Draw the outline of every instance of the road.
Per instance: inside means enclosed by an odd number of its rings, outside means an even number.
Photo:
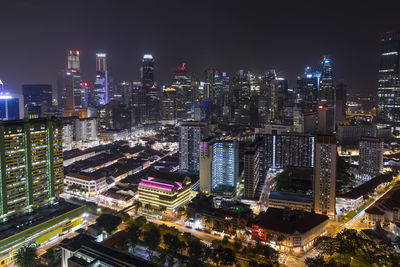
[[[348,222],[335,225],[334,226],[335,222],[331,222],[331,224],[335,229],[329,233],[330,236],[334,236],[345,228],[350,229],[354,229],[359,230],[363,229],[368,228],[368,225],[362,223],[359,221],[363,218],[366,209],[367,209],[373,205],[384,195],[393,187],[389,186],[387,190],[386,190],[381,194],[371,203],[367,206],[351,219]],[[318,255],[318,251],[314,248],[307,251],[303,256],[295,256],[286,254],[282,257],[282,261],[285,265],[290,266],[305,266],[304,262],[307,257],[314,257]]]

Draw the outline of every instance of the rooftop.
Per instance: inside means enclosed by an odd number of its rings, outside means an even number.
[[[34,210],[31,214],[20,214],[9,217],[9,220],[4,224],[0,224],[0,240],[1,240],[38,225],[63,214],[71,211],[80,207],[80,206],[64,201],[60,201],[59,203],[53,206],[43,206]]]
[[[305,233],[329,219],[328,216],[302,211],[297,211],[285,209],[272,208],[268,208],[265,212],[259,214],[256,218],[254,224],[265,229],[271,230],[288,234],[293,234],[296,232]]]
[[[272,191],[271,193],[270,191],[269,199],[273,199],[289,201],[307,203],[312,203],[312,199],[311,196],[302,194],[292,193],[288,192],[284,192]]]

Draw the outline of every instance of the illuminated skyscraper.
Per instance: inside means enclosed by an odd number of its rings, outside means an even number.
[[[63,187],[63,175],[62,130],[62,124],[60,120],[53,118],[12,121],[6,121],[0,122],[0,217],[0,221],[6,221],[8,216],[35,208],[54,201],[61,192]]]
[[[297,77],[297,88],[296,92],[297,96],[297,100],[296,101],[302,108],[315,109],[316,105],[318,101],[318,97],[320,82],[321,72],[312,72],[311,67],[305,67],[304,75]]]
[[[80,52],[77,50],[69,50],[67,58],[67,65],[68,69],[64,74],[64,90],[59,90],[59,94],[61,91],[61,96],[59,95],[59,99],[65,99],[65,109],[72,110],[76,108],[83,108],[82,97],[82,92],[80,84],[81,80],[80,71],[80,58],[79,60]]]
[[[380,63],[378,81],[378,97],[377,118],[377,122],[383,124],[387,124],[397,128],[396,130],[399,130],[400,124],[400,32],[383,32],[380,37]]]
[[[11,94],[5,90],[3,82],[0,79],[0,120],[14,120],[23,119],[24,117],[24,100],[22,95],[15,94]]]
[[[30,84],[26,85],[23,85],[22,88],[24,99],[24,103],[26,111],[26,117],[30,118],[34,118],[45,117],[47,112],[52,106],[52,85],[48,84]]]
[[[199,147],[201,140],[208,137],[208,127],[207,123],[203,122],[187,121],[189,122],[182,122],[180,128],[179,156],[179,167],[181,172],[186,172],[195,173],[199,172],[200,164],[199,162],[200,158],[200,154]]]
[[[188,70],[186,62],[181,62],[173,75],[171,87],[175,88],[176,92],[176,112],[178,120],[184,120],[192,118],[193,103],[193,99],[192,80],[191,75]]]
[[[336,137],[328,135],[318,135],[315,139],[315,146],[314,181],[313,185],[314,197],[314,209],[315,213],[324,214],[330,216],[334,216],[336,213],[335,207],[336,203],[336,186],[337,164],[337,152]]]
[[[97,107],[107,104],[109,100],[108,91],[108,82],[107,61],[106,54],[104,53],[96,53],[96,75],[93,92],[94,105]]]
[[[322,69],[320,83],[320,92],[319,101],[330,105],[334,105],[334,88],[333,84],[332,67],[331,61],[329,57],[330,56],[323,56],[322,63],[321,61],[322,67]]]
[[[211,179],[212,191],[217,192],[231,192],[235,189],[239,179],[239,151],[238,142],[234,140],[218,140],[214,142],[212,150],[213,155],[212,159],[211,170]]]
[[[152,55],[150,54],[145,54],[143,57],[142,61],[141,74],[142,86],[147,92],[154,84],[154,60]]]

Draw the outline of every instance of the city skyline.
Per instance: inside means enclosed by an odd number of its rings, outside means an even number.
[[[213,67],[231,74],[243,68],[259,75],[272,68],[289,80],[289,87],[295,87],[297,75],[302,73],[306,65],[317,66],[322,55],[329,54],[333,61],[335,84],[343,78],[350,91],[374,93],[377,87],[378,46],[379,32],[400,28],[400,24],[393,15],[399,3],[387,1],[393,8],[387,10],[384,5],[359,4],[353,2],[349,4],[338,3],[322,11],[316,1],[307,5],[294,3],[290,8],[284,3],[267,4],[252,2],[245,5],[235,2],[178,3],[159,3],[155,0],[144,3],[97,1],[95,6],[91,1],[55,4],[49,1],[30,2],[21,1],[4,1],[1,5],[6,12],[0,21],[4,41],[0,43],[0,77],[10,90],[19,92],[24,83],[51,83],[55,89],[58,70],[66,68],[65,55],[70,48],[81,50],[82,76],[85,80],[94,78],[95,70],[95,52],[106,52],[109,58],[108,62],[110,73],[117,80],[139,80],[141,59],[144,54],[151,53],[155,59],[155,80],[163,84],[169,83],[177,62],[186,61],[189,69],[202,79],[206,68]],[[102,15],[120,14],[112,20],[99,20]],[[67,20],[72,11],[76,15]],[[147,13],[149,21],[145,23]],[[51,26],[46,21],[52,21]]]

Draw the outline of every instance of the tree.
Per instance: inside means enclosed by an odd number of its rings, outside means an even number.
[[[317,267],[324,266],[325,264],[324,257],[321,255],[319,255],[313,258],[307,257],[305,260],[305,262],[306,266],[311,267]]]
[[[233,250],[229,248],[225,248],[221,246],[219,246],[213,249],[211,257],[217,267],[220,266],[227,266],[235,264],[236,262],[235,254]]]
[[[160,232],[157,228],[153,226],[148,230],[144,232],[144,243],[148,246],[148,250],[147,251],[150,258],[151,259],[154,252],[154,250],[156,250],[160,242]]]
[[[96,223],[101,227],[109,234],[110,234],[121,224],[122,220],[119,216],[115,216],[110,214],[102,214],[96,219]]]
[[[146,205],[145,203],[145,208],[147,211],[151,209],[151,206],[148,202]]]
[[[167,249],[167,250],[170,254],[174,254],[179,253],[180,250],[185,247],[185,244],[181,241],[179,240],[178,236],[170,233],[167,233],[163,235],[163,242]]]
[[[37,249],[34,247],[28,246],[24,246],[17,251],[15,255],[15,264],[20,267],[33,267],[38,266],[39,262],[39,259],[37,253]]]
[[[201,262],[206,262],[211,253],[210,248],[201,243],[202,242],[198,239],[193,239],[188,242],[188,253],[190,261],[190,266],[201,266]]]
[[[131,218],[129,214],[125,212],[123,212],[117,215],[121,218],[122,221],[126,223],[127,222],[129,222]]]
[[[139,216],[141,217],[137,217],[133,222],[133,224],[138,225],[136,226],[141,227],[147,223],[147,219],[143,216]]]
[[[279,246],[280,247],[281,247],[286,238],[285,237],[284,235],[279,235],[277,238],[277,239]]]
[[[129,246],[132,251],[133,253],[139,240],[141,233],[140,227],[134,224],[128,228],[126,238]]]
[[[45,256],[49,265],[54,265],[56,263],[57,259],[57,257],[55,253],[54,249],[51,248],[47,250]]]

